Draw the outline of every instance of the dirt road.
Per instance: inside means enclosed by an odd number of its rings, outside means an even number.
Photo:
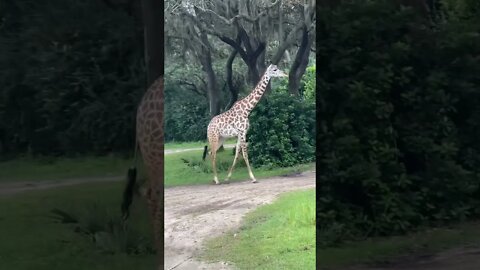
[[[28,191],[49,189],[69,186],[87,183],[96,182],[104,182],[121,181],[125,181],[125,175],[118,175],[120,176],[98,177],[89,177],[77,178],[54,180],[30,181],[22,181],[0,182],[0,196],[14,195],[20,193]],[[165,155],[183,152],[203,150],[203,148],[197,148],[171,149],[165,149]],[[232,144],[225,144],[224,147],[227,148],[232,148],[236,145]],[[126,173],[127,168],[125,168]]]
[[[480,269],[480,246],[473,246],[471,247],[464,247],[447,250],[439,253],[427,256],[412,256],[401,259],[396,259],[395,261],[383,266],[354,266],[343,269],[344,270],[476,270]]]
[[[198,269],[230,269],[230,266],[225,263],[208,264],[200,261],[195,257],[202,248],[205,240],[222,234],[240,225],[243,216],[248,212],[263,204],[271,203],[280,193],[302,189],[315,188],[315,172],[308,172],[296,176],[280,177],[259,180],[258,184],[252,184],[248,180],[243,182],[219,185],[191,186],[167,188],[165,192],[165,269],[191,270]]]

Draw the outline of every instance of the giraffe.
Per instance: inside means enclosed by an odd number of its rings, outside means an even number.
[[[288,75],[282,71],[275,65],[272,64],[268,67],[252,92],[244,98],[238,101],[227,111],[212,118],[207,129],[207,133],[210,149],[210,153],[212,160],[212,166],[215,184],[219,184],[216,167],[216,155],[217,151],[223,144],[225,138],[237,137],[237,141],[235,149],[235,156],[232,165],[224,182],[228,182],[231,176],[240,151],[241,150],[252,184],[257,182],[254,176],[251,169],[248,158],[246,137],[249,126],[249,122],[248,118],[250,113],[259,101],[264,93],[269,82],[272,77],[287,77]],[[203,157],[204,160],[209,147],[205,146]]]
[[[139,148],[144,162],[147,179],[147,190],[146,195],[148,203],[153,227],[155,243],[159,261],[159,269],[164,269],[164,258],[162,252],[164,245],[164,200],[164,135],[163,104],[164,100],[163,83],[163,75],[153,82],[144,95],[137,110],[136,125],[135,160]],[[132,199],[136,173],[135,164],[128,172],[128,181],[124,191],[124,195],[122,205],[122,210],[124,221],[129,217],[129,209]]]

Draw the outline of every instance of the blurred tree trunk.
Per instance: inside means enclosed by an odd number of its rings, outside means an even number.
[[[149,87],[160,75],[163,75],[164,47],[163,36],[163,24],[164,24],[162,15],[163,11],[163,4],[161,1],[151,0],[142,0],[142,6],[144,29],[145,60],[147,73],[147,82]]]

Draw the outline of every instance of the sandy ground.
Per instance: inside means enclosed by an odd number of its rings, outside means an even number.
[[[239,226],[245,214],[261,205],[270,203],[280,194],[285,192],[315,187],[315,172],[307,172],[298,175],[260,179],[258,184],[253,184],[249,181],[218,185],[190,186],[169,188],[165,189],[165,269],[191,270],[198,269],[232,269],[228,263],[222,262],[211,264],[199,261],[195,256],[204,248],[203,244],[206,239],[213,238]]]

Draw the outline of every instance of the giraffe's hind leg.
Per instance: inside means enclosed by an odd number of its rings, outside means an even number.
[[[240,150],[240,143],[241,141],[240,136],[237,141],[237,143],[235,149],[235,155],[231,168],[230,167],[226,180],[225,178],[225,182],[229,181],[236,163]]]
[[[164,199],[162,190],[159,190],[163,187],[156,185],[150,185],[147,190],[147,199],[148,205],[150,209],[150,215],[152,220],[154,232],[155,246],[157,250],[161,250],[164,246],[164,241],[163,237],[164,231],[164,218],[163,207],[164,207],[163,203]],[[163,269],[164,265],[164,257],[160,253],[159,260],[159,269]]]
[[[249,163],[248,156],[246,138],[246,134],[244,134],[240,136],[241,141],[240,146],[242,151],[243,157],[248,169],[249,175],[252,181],[252,183],[257,183],[257,181],[254,176]]]
[[[215,184],[219,184],[216,167],[216,157],[217,151],[219,147],[219,136],[217,135],[215,136],[213,136],[209,137],[209,141],[211,152],[212,164],[212,168],[214,176],[214,180]]]

